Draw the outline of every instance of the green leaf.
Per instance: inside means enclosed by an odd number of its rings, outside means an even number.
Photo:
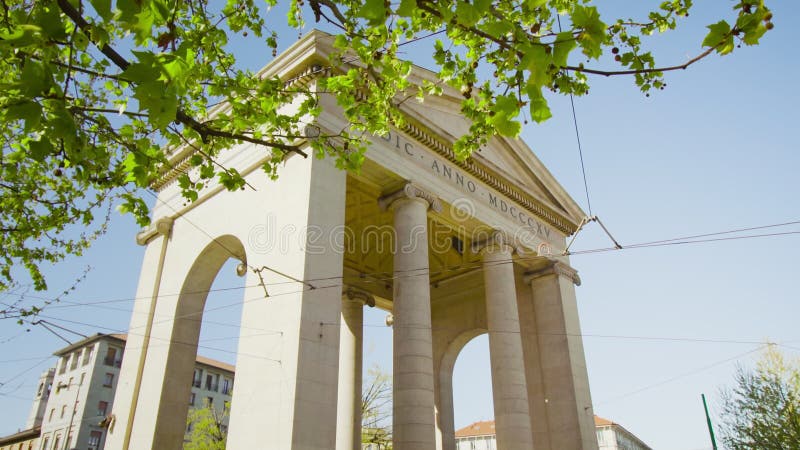
[[[31,132],[38,128],[42,118],[42,107],[37,102],[27,100],[25,101],[11,105],[7,109],[7,118],[11,120],[25,120],[25,132]]]
[[[562,32],[557,35],[553,51],[553,63],[558,67],[562,67],[567,65],[568,57],[570,53],[575,47],[577,44],[571,32]]]
[[[607,38],[606,31],[607,27],[600,19],[600,15],[596,7],[586,7],[578,4],[574,9],[571,16],[572,22],[574,27],[582,30],[577,43],[581,46],[585,55],[591,58],[598,58],[602,53],[602,46]]]
[[[518,99],[512,95],[497,96],[492,111],[495,113],[489,117],[489,123],[502,135],[512,137],[516,137],[521,130],[521,126],[519,122],[512,119],[519,114],[519,106]]]
[[[51,155],[55,151],[51,141],[44,139],[46,140],[30,141],[29,144],[30,154],[33,159],[40,162],[43,162],[47,156]]]
[[[552,117],[552,114],[547,101],[541,93],[541,89],[529,89],[528,92],[530,104],[530,112],[532,120],[538,123],[542,123]]]
[[[90,0],[91,4],[100,17],[107,21],[112,19],[111,0]]]
[[[734,49],[733,37],[731,33],[731,26],[725,21],[723,20],[717,23],[707,26],[710,31],[704,39],[702,43],[703,46],[716,48],[717,52],[722,55],[729,53]]]
[[[456,8],[456,16],[458,17],[459,23],[465,26],[470,27],[476,24],[480,20],[483,12],[479,10],[474,6],[466,1],[458,1]]]
[[[527,6],[529,10],[533,10],[542,6],[546,4],[548,0],[527,0]]]
[[[362,6],[357,11],[357,16],[366,19],[372,27],[384,23],[386,20],[387,12],[385,5],[384,0],[365,0]]]
[[[405,17],[412,17],[417,10],[417,5],[416,0],[401,0],[401,1],[396,11],[397,15]]]

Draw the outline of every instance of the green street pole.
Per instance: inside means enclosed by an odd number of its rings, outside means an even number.
[[[713,429],[711,420],[709,414],[706,401],[704,393],[700,395],[702,399],[706,417],[707,423],[708,428],[711,441],[713,450],[717,450],[717,446]]]

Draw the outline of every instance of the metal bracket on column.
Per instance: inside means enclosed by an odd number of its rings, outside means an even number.
[[[577,286],[581,286],[581,280],[576,270],[567,264],[557,260],[548,258],[550,261],[549,265],[543,269],[525,273],[524,283],[530,283],[534,280],[541,277],[553,274],[566,277],[572,281]]]
[[[147,228],[136,234],[136,243],[142,246],[146,245],[153,238],[159,235],[169,237],[171,232],[174,221],[173,217],[163,217],[154,222]]]
[[[402,188],[394,192],[384,196],[378,199],[378,203],[382,211],[388,210],[395,201],[402,199],[408,199],[419,198],[428,202],[430,211],[431,210],[438,213],[442,211],[442,204],[438,197],[426,190],[411,182],[407,182]]]

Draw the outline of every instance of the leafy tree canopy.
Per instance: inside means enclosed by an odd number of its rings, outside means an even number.
[[[729,450],[800,450],[800,360],[787,361],[779,351],[771,346],[764,354],[754,370],[746,370],[740,367],[736,374],[734,387],[723,391],[722,428],[722,439]]]
[[[206,402],[202,408],[191,408],[187,417],[187,426],[188,432],[183,447],[184,450],[225,450],[226,446],[227,432],[227,428],[226,424],[229,416],[229,410],[227,406],[221,411]]]
[[[7,289],[19,273],[14,267],[25,266],[37,289],[47,288],[39,265],[80,254],[104,228],[111,202],[117,201],[144,226],[149,221],[143,190],[169,166],[169,150],[186,144],[198,148],[190,170],[179,179],[183,195],[191,202],[212,178],[231,190],[247,186],[240,174],[215,162],[221,150],[243,141],[265,148],[264,172],[275,178],[279,162],[289,154],[302,152],[296,143],[305,136],[300,118],[318,116],[317,92],[289,87],[278,78],[258,76],[245,68],[229,44],[235,35],[257,38],[275,55],[281,36],[270,24],[288,22],[276,0],[211,2],[203,0],[0,0],[0,116],[2,139],[0,150],[0,290]],[[335,44],[339,53],[330,60],[330,74],[316,88],[336,96],[352,126],[338,136],[338,148],[322,135],[309,140],[315,155],[333,155],[343,169],[358,168],[366,146],[358,137],[363,133],[382,134],[403,119],[396,111],[399,101],[441,93],[442,84],[411,85],[407,80],[411,65],[398,56],[404,45],[427,42],[440,79],[463,93],[462,112],[472,123],[469,132],[453,143],[458,156],[464,158],[494,135],[517,136],[521,115],[540,123],[552,116],[543,92],[582,95],[589,91],[589,75],[631,75],[642,92],[664,88],[664,72],[686,67],[712,53],[729,54],[740,44],[753,45],[772,27],[772,15],[762,0],[735,0],[732,11],[719,11],[724,19],[710,25],[699,54],[680,66],[658,66],[642,37],[670,31],[692,10],[692,0],[666,0],[643,18],[603,17],[589,0],[289,0],[288,25],[299,30],[312,21],[336,33]],[[604,57],[618,66],[610,72],[591,67]],[[300,106],[295,113],[282,112],[276,107],[293,99]],[[64,233],[71,224],[85,228],[83,234]]]

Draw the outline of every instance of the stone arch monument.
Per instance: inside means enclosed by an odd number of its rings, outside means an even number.
[[[498,449],[504,450],[573,450],[597,448],[574,287],[580,280],[561,253],[584,214],[522,141],[497,137],[467,161],[457,161],[449,145],[469,127],[459,113],[460,92],[446,88],[444,95],[402,105],[405,126],[373,139],[360,174],[341,171],[328,159],[288,157],[273,182],[259,170],[266,151],[246,144],[225,153],[223,164],[237,169],[255,189],[233,193],[212,185],[193,203],[184,206],[175,180],[192,149],[180,149],[172,155],[175,168],[152,186],[159,192],[151,226],[136,237],[146,250],[106,447],[111,450],[178,449],[182,444],[192,368],[207,291],[226,259],[241,260],[246,283],[228,442],[228,449],[360,450],[360,407],[363,305],[382,308],[393,314],[393,429],[395,450],[455,450],[451,369],[464,343],[479,334],[488,332]],[[312,31],[264,69],[267,74],[314,84],[323,71],[315,70],[333,50],[331,36]],[[315,124],[325,131],[346,127],[333,98],[321,97],[323,112]],[[414,67],[411,82],[437,81],[434,73]]]

